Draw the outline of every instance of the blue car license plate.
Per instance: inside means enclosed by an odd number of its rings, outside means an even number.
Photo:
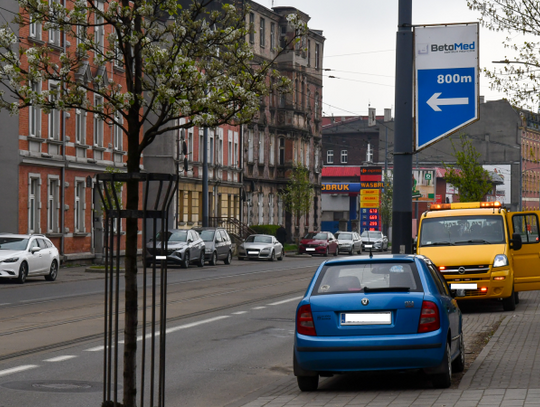
[[[366,325],[389,325],[392,323],[392,319],[391,312],[381,312],[377,313],[340,313],[340,319],[341,325],[349,326]]]

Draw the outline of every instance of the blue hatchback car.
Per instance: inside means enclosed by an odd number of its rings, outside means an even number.
[[[443,277],[428,258],[418,255],[390,255],[373,257],[368,256],[327,261],[320,265],[311,281],[304,297],[297,306],[294,352],[294,373],[301,391],[313,391],[317,389],[320,376],[326,377],[341,373],[361,371],[422,369],[430,375],[434,387],[445,388],[450,387],[452,373],[463,371],[465,362],[461,312]]]

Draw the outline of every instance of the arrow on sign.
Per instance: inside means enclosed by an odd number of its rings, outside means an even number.
[[[442,111],[439,107],[441,105],[458,105],[469,104],[469,98],[466,97],[462,98],[458,98],[438,99],[441,94],[440,92],[438,93],[434,93],[431,98],[426,103],[435,111]]]

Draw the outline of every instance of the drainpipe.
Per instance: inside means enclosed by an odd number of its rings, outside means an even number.
[[[65,256],[65,230],[66,232],[65,223],[65,178],[67,162],[66,151],[66,115],[64,111],[61,111],[62,123],[62,154],[63,164],[61,168],[61,233],[60,256],[61,262]],[[66,45],[67,37],[65,31],[63,33],[63,52],[66,53]],[[66,8],[66,0],[63,0],[63,7]],[[66,84],[63,84],[64,89]]]

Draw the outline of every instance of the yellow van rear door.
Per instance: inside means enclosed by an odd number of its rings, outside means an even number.
[[[540,289],[540,251],[539,226],[540,212],[536,211],[519,212],[508,213],[507,217],[510,230],[510,239],[513,233],[521,234],[522,244],[521,250],[514,250],[510,249],[510,254],[513,259],[514,277],[514,291],[523,291],[536,290]]]

